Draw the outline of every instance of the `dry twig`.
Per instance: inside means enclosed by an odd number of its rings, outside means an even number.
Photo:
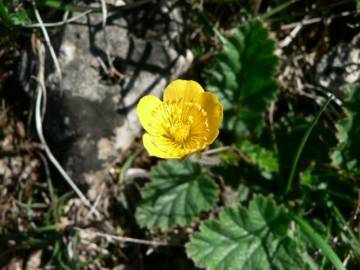
[[[281,26],[281,30],[285,30],[294,28],[298,26],[300,24],[303,26],[309,25],[317,23],[324,21],[328,21],[337,18],[344,17],[352,15],[359,14],[360,13],[360,9],[357,9],[353,11],[345,11],[338,14],[335,14],[331,16],[327,17],[306,18],[300,21],[284,25]]]
[[[58,75],[58,78],[61,83],[62,80],[62,74],[59,62],[57,58],[56,54],[50,41],[50,39],[47,31],[43,23],[42,19],[36,6],[35,2],[33,2],[33,6],[35,14],[36,19],[37,19],[41,29],[42,30],[45,42],[49,50],[55,66],[56,71]]]
[[[34,24],[30,24],[23,26],[26,28],[30,28],[43,27],[41,26],[48,27],[56,27],[63,26],[72,22],[76,21],[81,18],[92,12],[92,10],[90,9],[68,19],[67,17],[63,17],[65,18],[63,20],[59,22],[49,23],[44,23],[42,24],[38,23]]]
[[[91,231],[89,232],[95,236],[103,237],[104,238],[109,239],[109,241],[118,241],[124,243],[131,243],[144,245],[155,246],[174,246],[174,244],[170,244],[165,242],[155,241],[146,240],[134,238],[120,236],[116,235],[108,234],[100,232]],[[75,227],[76,230],[80,231],[84,231],[84,230],[78,227]]]

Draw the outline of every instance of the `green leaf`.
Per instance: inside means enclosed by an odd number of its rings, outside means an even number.
[[[233,35],[224,38],[224,45],[222,50],[215,58],[211,65],[207,68],[205,76],[207,84],[209,90],[215,92],[220,98],[224,106],[225,121],[224,126],[226,129],[234,131],[240,137],[247,136],[254,132],[259,133],[264,124],[263,117],[270,103],[274,98],[278,87],[273,77],[277,70],[278,60],[274,53],[274,44],[273,40],[269,38],[269,32],[259,20],[251,21],[237,29]]]
[[[334,169],[321,166],[315,163],[310,166],[300,173],[300,191],[302,195],[302,202],[301,207],[305,213],[309,209],[315,208],[322,213],[322,216],[326,216],[327,221],[330,217],[328,216],[331,212],[328,207],[330,203],[334,203],[335,205],[350,209],[353,207],[354,201],[356,201],[358,196],[357,188],[353,181]]]
[[[289,176],[292,168],[292,162],[296,154],[298,146],[315,116],[305,114],[298,110],[292,110],[286,114],[285,114],[274,123],[276,146],[278,154],[280,171],[285,179]],[[300,161],[297,167],[299,171],[303,170],[313,162],[325,164],[331,162],[329,154],[331,148],[336,145],[336,138],[333,129],[330,129],[325,121],[319,121],[317,125],[316,125],[302,151]]]
[[[300,158],[303,152],[305,146],[308,141],[311,134],[313,130],[319,121],[320,118],[330,103],[332,99],[331,95],[324,103],[319,110],[304,134],[297,148],[297,150],[293,160],[292,163],[290,174],[288,180],[284,193],[285,197],[292,189],[292,188],[296,172]]]
[[[8,27],[12,26],[12,21],[9,15],[9,13],[7,7],[3,4],[3,0],[0,0],[0,24],[2,24]]]
[[[279,166],[277,158],[273,152],[264,148],[260,145],[254,144],[247,140],[245,140],[238,144],[237,145],[242,152],[250,159],[250,161],[260,169],[261,173],[264,177],[268,179],[272,178],[272,174],[278,172],[279,168]]]
[[[348,90],[348,95],[344,103],[344,110],[345,116],[337,125],[337,131],[338,145],[333,151],[332,156],[332,160],[336,165],[341,166],[346,169],[356,174],[360,174],[359,168],[360,162],[360,105],[360,85],[355,85]]]
[[[22,26],[30,22],[30,20],[27,11],[23,9],[22,9],[17,12],[9,15],[14,25],[18,26],[18,25]]]
[[[186,246],[187,253],[194,261],[196,265],[210,270],[247,269],[259,269],[263,270],[272,269],[302,269],[302,260],[296,248],[295,243],[288,235],[288,228],[289,220],[286,212],[284,208],[276,206],[273,200],[267,197],[258,196],[250,202],[249,208],[246,209],[240,206],[235,208],[224,208],[220,213],[219,220],[212,219],[203,223],[200,228],[200,232],[196,233],[192,236],[191,241]]]
[[[0,24],[2,24],[7,27],[10,28],[14,26],[20,26],[24,25],[30,21],[27,10],[26,10],[20,5],[19,1],[5,1],[5,5],[3,0],[0,0]]]
[[[322,236],[311,227],[312,226],[299,216],[294,213],[291,213],[291,216],[311,240],[315,246],[316,245],[319,249],[321,249],[324,254],[332,263],[334,267],[338,270],[345,270],[345,268],[342,263],[340,259],[329,244],[324,240]]]
[[[143,200],[138,209],[136,215],[139,223],[142,227],[169,229],[175,225],[183,226],[189,224],[197,218],[201,212],[210,210],[215,207],[219,193],[219,188],[212,178],[201,168],[199,164],[191,162],[190,160],[178,161],[176,160],[160,161],[151,171],[151,175],[152,181],[144,188],[143,195]]]

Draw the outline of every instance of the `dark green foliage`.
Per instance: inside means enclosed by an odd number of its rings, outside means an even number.
[[[2,25],[9,28],[11,27],[18,26],[22,26],[29,22],[30,21],[29,17],[28,12],[24,7],[23,3],[20,2],[22,1],[14,0],[8,1],[0,0],[0,25]]]
[[[142,202],[137,211],[137,218],[140,225],[150,228],[156,228],[169,229],[175,225],[185,226],[189,224],[196,219],[201,212],[210,210],[214,208],[218,199],[219,191],[218,187],[212,178],[207,175],[207,172],[202,169],[199,164],[194,163],[189,160],[182,161],[172,160],[159,162],[158,166],[152,167],[151,176],[152,181],[144,188]]]
[[[195,262],[200,267],[205,267],[210,270],[245,269],[281,269],[285,270],[296,269],[302,269],[303,264],[294,242],[288,235],[288,226],[289,220],[284,208],[276,206],[274,202],[271,198],[258,196],[250,202],[249,208],[247,209],[240,206],[232,208],[224,208],[220,213],[219,220],[211,219],[202,224],[198,233],[194,234],[190,242],[186,246],[187,253]]]
[[[337,136],[339,143],[332,153],[332,159],[335,164],[342,167],[347,170],[348,170],[357,175],[360,175],[360,171],[359,167],[360,163],[360,85],[352,86],[348,91],[348,95],[344,103],[344,111],[345,117],[338,123],[337,128]]]
[[[263,176],[268,179],[272,178],[272,174],[277,173],[279,169],[279,166],[277,158],[274,153],[264,148],[259,145],[251,143],[251,142],[246,140],[239,143],[237,145],[242,152],[246,155],[255,166],[257,166]]]
[[[259,134],[264,124],[264,114],[267,110],[270,103],[275,97],[276,92],[278,88],[274,78],[277,68],[278,60],[274,53],[274,42],[269,36],[269,32],[260,21],[256,20],[247,23],[237,29],[233,35],[224,38],[224,43],[223,50],[216,56],[211,65],[209,65],[205,76],[208,89],[219,95],[224,107],[225,112],[224,123],[224,128],[235,132],[237,137],[246,137],[254,133]]]

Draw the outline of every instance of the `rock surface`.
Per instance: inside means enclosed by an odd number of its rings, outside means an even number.
[[[148,4],[130,11],[124,11],[108,17],[105,31],[102,25],[102,15],[98,13],[85,16],[65,28],[59,47],[59,59],[63,77],[60,85],[55,72],[51,72],[47,77],[48,103],[45,122],[47,139],[55,148],[67,172],[80,184],[96,185],[103,181],[113,163],[130,145],[135,138],[141,134],[141,127],[135,111],[136,103],[142,96],[151,94],[160,96],[165,86],[172,80],[177,78],[188,69],[192,61],[191,51],[182,49],[181,41],[184,28],[182,14],[183,10],[171,1],[158,1],[162,4]],[[95,200],[97,190],[89,193],[90,199]]]
[[[350,43],[342,43],[325,53],[316,66],[316,75],[315,79],[318,85],[332,92],[341,97],[343,93],[344,87],[353,84],[360,82],[360,35],[356,35]]]
[[[299,50],[289,57],[285,52],[280,53],[282,62],[282,69],[278,77],[281,87],[286,90],[290,90],[297,94],[313,100],[321,106],[330,93],[335,95],[335,102],[341,106],[344,95],[344,90],[350,85],[360,83],[360,35],[358,34],[348,43],[340,43],[326,51],[311,51],[307,53],[301,50]]]

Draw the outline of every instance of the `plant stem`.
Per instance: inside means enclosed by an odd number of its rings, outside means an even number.
[[[290,174],[288,180],[286,188],[284,192],[283,197],[287,196],[287,195],[290,191],[292,187],[298,163],[299,160],[305,145],[312,131],[318,122],[320,118],[320,117],[327,107],[331,101],[333,97],[331,94],[329,97],[318,112],[314,119],[306,131],[302,139],[296,152],[295,157],[293,161]]]
[[[299,0],[290,0],[274,8],[259,17],[263,20],[266,20],[273,16],[274,15],[282,11],[288,7],[289,6],[295,3],[299,2]]]
[[[338,226],[343,229],[342,230],[344,235],[345,242],[351,247],[354,254],[359,260],[360,256],[360,244],[359,240],[353,231],[338,208],[332,202],[329,207],[334,215],[338,223]]]
[[[342,263],[340,259],[328,243],[312,228],[310,224],[309,224],[303,219],[301,217],[290,211],[290,215],[295,221],[302,229],[313,243],[319,248],[321,249],[323,253],[332,263],[334,267],[338,270],[346,270]]]

